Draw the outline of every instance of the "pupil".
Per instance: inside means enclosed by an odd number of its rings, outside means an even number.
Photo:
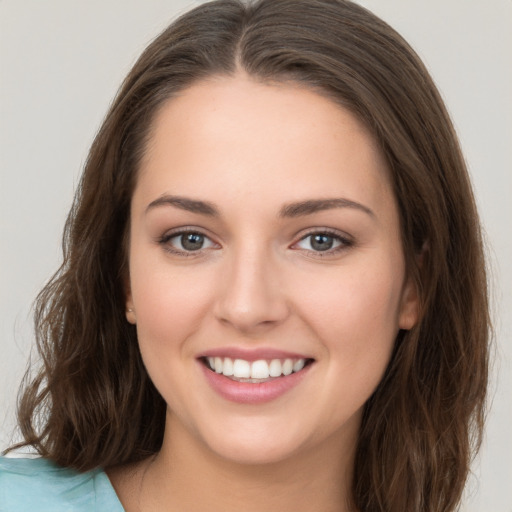
[[[189,233],[182,236],[181,242],[184,249],[192,251],[201,249],[204,242],[204,236],[200,234],[194,233]]]
[[[325,251],[330,249],[333,245],[333,237],[323,234],[312,235],[311,247],[315,250],[320,251]]]

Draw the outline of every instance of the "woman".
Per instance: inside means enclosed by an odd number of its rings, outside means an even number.
[[[482,428],[487,375],[488,306],[479,225],[468,177],[450,120],[432,81],[416,55],[392,29],[363,8],[342,0],[262,0],[251,4],[223,0],[202,5],[179,19],[149,46],[127,77],[92,147],[65,231],[66,250],[63,267],[38,298],[37,333],[43,366],[38,377],[26,387],[19,408],[19,423],[26,442],[45,458],[34,461],[1,461],[0,483],[8,510],[88,510],[96,503],[108,510],[188,510],[455,511]]]

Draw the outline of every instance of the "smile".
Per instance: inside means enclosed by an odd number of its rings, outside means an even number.
[[[225,400],[242,404],[250,404],[255,405],[273,401],[299,385],[309,372],[315,360],[295,354],[287,354],[270,351],[247,353],[231,350],[229,356],[223,350],[204,355],[198,359],[204,375],[211,389]]]
[[[237,381],[242,382],[258,383],[266,381],[273,378],[278,378],[298,372],[303,369],[308,360],[303,358],[297,359],[278,359],[249,361],[242,359],[234,359],[227,357],[206,357],[206,363],[211,370]]]

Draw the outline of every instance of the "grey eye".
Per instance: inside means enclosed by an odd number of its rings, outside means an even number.
[[[210,239],[202,234],[198,232],[188,232],[184,233],[178,234],[169,238],[168,243],[176,249],[180,251],[187,252],[192,252],[211,247],[215,244]]]
[[[204,244],[204,236],[200,234],[196,233],[189,233],[181,235],[180,239],[182,247],[186,250],[193,251],[198,250],[202,248]]]
[[[334,244],[334,237],[324,234],[314,234],[316,235],[311,235],[311,239],[310,243],[313,250],[319,251],[323,251],[328,250],[332,248]]]
[[[324,252],[345,245],[345,242],[339,237],[325,233],[315,233],[308,235],[298,242],[297,246],[302,249],[317,252]]]

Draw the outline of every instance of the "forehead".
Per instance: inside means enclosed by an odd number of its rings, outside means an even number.
[[[142,163],[136,193],[141,192],[150,200],[161,194],[206,195],[214,201],[224,201],[230,197],[246,197],[258,195],[277,202],[301,200],[314,196],[325,197],[342,193],[355,200],[365,199],[377,206],[383,197],[390,194],[387,166],[374,139],[363,124],[351,113],[323,95],[294,83],[266,84],[240,74],[233,77],[214,77],[195,84],[166,102],[155,117],[144,159]]]

